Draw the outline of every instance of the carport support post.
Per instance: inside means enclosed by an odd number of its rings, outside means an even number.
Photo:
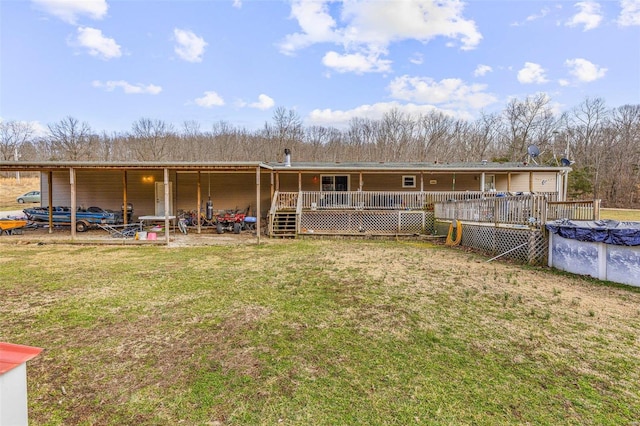
[[[274,186],[274,173],[272,169],[270,172],[270,200],[273,200],[275,191]]]
[[[201,234],[201,219],[200,221],[201,215],[201,173],[202,172],[198,171],[197,190],[197,207],[196,209],[197,213],[196,217],[197,229],[197,234]]]
[[[171,212],[169,210],[170,205],[169,194],[168,169],[164,167],[164,209],[165,215],[164,213],[165,219],[165,242],[169,246],[170,238],[169,216]]]
[[[261,195],[261,188],[260,175],[261,169],[259,165],[256,169],[256,232],[257,244],[260,244],[261,224],[261,207],[260,202],[261,198],[260,193]]]
[[[53,201],[53,197],[52,193],[53,187],[52,181],[53,177],[53,172],[49,170],[48,175],[48,193],[49,223],[49,234],[53,233],[53,205],[52,207]]]
[[[127,173],[126,169],[123,173],[123,221],[124,225],[128,225],[128,210],[127,189]]]
[[[77,204],[76,195],[75,169],[71,168],[69,170],[70,179],[71,211],[71,239],[74,240],[76,236],[76,208]]]

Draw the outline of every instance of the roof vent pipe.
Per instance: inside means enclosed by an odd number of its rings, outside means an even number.
[[[286,147],[284,151],[285,155],[285,161],[284,165],[287,167],[291,167],[291,150],[287,148]]]

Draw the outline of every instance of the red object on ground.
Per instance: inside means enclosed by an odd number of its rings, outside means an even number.
[[[3,374],[9,371],[23,363],[32,359],[42,352],[42,348],[33,347],[29,346],[0,342],[0,374]]]

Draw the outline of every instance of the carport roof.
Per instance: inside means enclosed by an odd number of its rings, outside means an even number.
[[[173,170],[188,170],[192,171],[203,170],[254,170],[258,167],[261,167],[263,163],[255,161],[253,162],[162,162],[158,161],[150,162],[120,162],[64,161],[60,162],[56,161],[34,162],[12,162],[6,161],[0,163],[0,171],[39,171],[75,169],[93,169],[116,170],[159,170],[167,168]]]

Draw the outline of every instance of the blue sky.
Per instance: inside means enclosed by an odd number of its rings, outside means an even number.
[[[161,119],[180,129],[185,121],[198,121],[204,132],[221,119],[241,128],[256,129],[271,121],[275,107],[294,109],[306,125],[345,127],[352,117],[379,118],[392,108],[411,114],[437,109],[457,117],[474,119],[482,112],[500,112],[509,100],[546,92],[556,112],[577,107],[587,97],[603,97],[608,107],[640,103],[640,0],[604,1],[506,1],[352,0],[338,1],[190,0],[1,0],[0,9],[0,119],[30,122],[41,129],[68,116],[88,122],[95,131],[126,132],[140,118]]]

